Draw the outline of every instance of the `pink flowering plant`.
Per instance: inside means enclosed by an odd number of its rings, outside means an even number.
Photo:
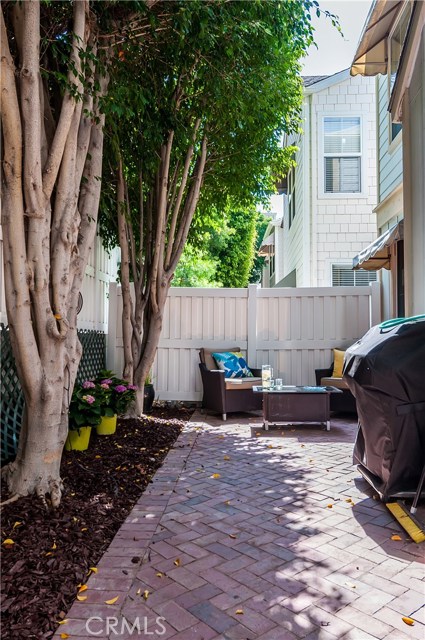
[[[94,381],[100,397],[101,397],[102,415],[110,417],[116,414],[124,414],[130,405],[135,399],[137,387],[118,377],[112,371],[106,370],[102,370]]]
[[[90,380],[87,380],[80,384],[75,385],[69,409],[69,430],[78,430],[82,427],[89,426],[94,427],[101,423],[102,413],[101,395],[98,390],[96,383]]]

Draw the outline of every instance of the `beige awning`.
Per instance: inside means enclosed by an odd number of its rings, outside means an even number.
[[[275,240],[274,233],[270,234],[270,235],[263,239],[262,244],[259,249],[258,254],[258,255],[263,256],[267,256],[274,255],[275,246]]]
[[[401,0],[375,0],[372,6],[365,24],[355,56],[350,71],[352,76],[359,75],[370,76],[387,73],[387,46],[386,42],[395,19],[403,3]]]
[[[397,241],[403,239],[403,221],[394,225],[372,243],[360,252],[353,260],[353,270],[362,269],[374,271],[383,268],[390,270],[391,245]]]

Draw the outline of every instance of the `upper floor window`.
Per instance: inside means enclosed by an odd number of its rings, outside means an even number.
[[[291,226],[296,213],[295,204],[295,171],[293,166],[288,173],[287,179],[288,191],[288,213],[289,229]]]
[[[413,3],[407,2],[400,15],[388,40],[388,57],[389,61],[388,68],[388,84],[389,100],[393,89],[400,64],[401,56],[410,21]],[[402,128],[401,123],[393,123],[389,113],[390,123],[390,142],[393,141]]]
[[[361,117],[353,117],[324,117],[324,193],[356,193],[361,192]]]

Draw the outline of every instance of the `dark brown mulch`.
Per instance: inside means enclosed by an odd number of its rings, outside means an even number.
[[[2,545],[2,639],[15,640],[51,638],[59,620],[64,617],[75,598],[78,585],[86,581],[90,568],[97,564],[132,507],[141,495],[192,413],[191,409],[159,407],[148,418],[120,421],[115,435],[99,437],[92,433],[89,450],[85,452],[65,452],[62,462],[62,475],[66,492],[58,509],[48,513],[37,499],[28,497],[5,506],[2,512],[2,542],[9,537],[15,544],[8,546]],[[7,493],[3,491],[3,500],[7,499]]]

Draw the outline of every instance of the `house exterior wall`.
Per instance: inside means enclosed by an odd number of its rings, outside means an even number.
[[[425,137],[425,27],[420,34],[420,44],[409,87],[405,91],[403,101],[403,120],[404,134],[403,142],[404,168],[405,249],[406,299],[406,315],[416,315],[425,313]]]
[[[403,155],[402,144],[403,134],[402,130],[392,141],[390,135],[391,118],[388,110],[389,96],[387,75],[378,75],[375,80],[376,86],[377,122],[377,157],[378,179],[378,204],[375,210],[377,218],[377,236],[381,235],[396,223],[403,219]],[[381,290],[381,306],[383,319],[388,319],[398,315],[397,311],[396,270],[396,249],[394,245],[391,249],[393,255],[391,272],[385,269],[379,270],[379,279],[382,285]]]
[[[279,286],[295,270],[297,287],[332,286],[332,264],[351,265],[353,256],[376,238],[376,215],[372,212],[377,203],[376,158],[376,96],[374,79],[361,77],[351,78],[346,71],[306,88],[302,112],[303,132],[301,136],[289,138],[287,145],[294,144],[300,148],[296,154],[295,185],[296,196],[295,217],[289,227],[287,196],[282,196],[284,202],[283,237],[276,242],[284,245],[283,258],[283,271],[274,283],[263,278],[263,286]],[[361,119],[362,143],[362,179],[361,193],[331,194],[324,192],[323,122],[326,116],[349,116],[358,115]],[[279,255],[279,247],[277,243],[275,252]]]
[[[312,258],[310,283],[314,286],[329,286],[331,282],[332,264],[351,264],[352,256],[376,238],[376,219],[372,212],[377,202],[376,189],[376,115],[374,80],[369,78],[347,78],[346,80],[311,95],[312,128],[311,133],[312,140],[311,151],[312,231],[316,245],[312,253]],[[323,155],[323,117],[339,115],[360,116],[362,131],[362,171],[361,194],[324,194]]]

